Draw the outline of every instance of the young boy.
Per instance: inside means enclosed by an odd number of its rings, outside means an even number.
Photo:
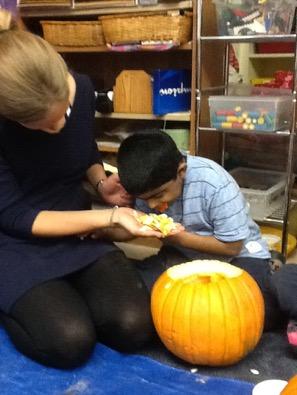
[[[262,291],[265,301],[265,329],[270,329],[276,326],[279,320],[279,310],[276,296],[279,290],[273,289],[278,285],[272,284],[271,275],[270,255],[267,244],[262,238],[258,226],[251,218],[247,204],[238,185],[228,172],[212,160],[197,156],[184,155],[179,151],[174,142],[166,133],[154,131],[134,134],[123,141],[120,147],[118,155],[118,168],[120,180],[126,190],[137,198],[135,205],[140,211],[160,213],[159,209],[167,203],[166,214],[184,226],[185,230],[166,238],[158,256],[147,259],[138,265],[149,288],[160,274],[170,266],[194,259],[215,259],[227,261],[249,272],[257,282]]]

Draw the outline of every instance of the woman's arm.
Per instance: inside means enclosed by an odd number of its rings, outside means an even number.
[[[132,207],[134,200],[131,195],[127,193],[121,184],[119,178],[117,174],[113,174],[107,178],[103,165],[96,163],[91,166],[87,171],[87,177],[90,182],[103,201],[110,205],[116,205],[128,207]]]
[[[168,237],[164,239],[164,243],[168,244],[177,245],[181,246],[185,248],[190,248],[202,252],[213,254],[230,256],[234,256],[239,254],[242,248],[243,241],[229,242],[223,242],[217,239],[213,236],[204,236],[192,233],[185,231],[176,234]]]
[[[162,237],[162,233],[150,229],[141,225],[136,219],[137,213],[135,210],[128,208],[124,208],[113,207],[115,208],[104,210],[93,210],[71,211],[42,211],[37,214],[32,226],[32,235],[40,237],[57,237],[87,234],[95,232],[99,229],[109,227],[119,227],[126,230],[130,234],[134,236]]]
[[[110,217],[111,217],[112,210],[108,209],[109,210],[93,210],[71,211],[40,211],[37,215],[32,225],[32,233],[34,236],[45,237],[54,237],[76,235],[88,233],[102,227],[109,226]]]
[[[97,192],[100,187],[100,182],[104,182],[107,178],[103,165],[98,163],[95,163],[88,169],[86,174],[88,180]]]

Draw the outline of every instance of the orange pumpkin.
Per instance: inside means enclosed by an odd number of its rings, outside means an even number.
[[[158,334],[165,346],[175,355],[191,363],[196,364],[214,366],[221,366],[233,364],[239,361],[255,348],[262,334],[264,318],[264,301],[260,290],[256,282],[248,273],[241,269],[224,262],[207,260],[199,260],[177,265],[169,269],[160,276],[153,287],[151,307],[154,324]]]
[[[297,374],[290,379],[288,383],[282,391],[280,395],[296,395],[297,393]]]

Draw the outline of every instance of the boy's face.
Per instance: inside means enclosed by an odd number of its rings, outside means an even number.
[[[140,199],[145,200],[148,205],[151,209],[158,209],[158,206],[163,206],[164,202],[169,204],[173,202],[182,194],[183,186],[183,182],[185,174],[186,168],[186,163],[182,162],[178,168],[177,175],[176,179],[174,179],[153,190],[137,196]]]

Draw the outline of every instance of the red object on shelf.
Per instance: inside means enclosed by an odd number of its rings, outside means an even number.
[[[261,84],[257,84],[254,86],[258,87],[271,88],[285,89],[292,90],[293,88],[293,76],[294,76],[292,71],[281,70],[274,72],[274,79],[269,82]]]
[[[294,51],[294,43],[292,42],[272,42],[270,43],[256,43],[256,53],[293,53]]]

